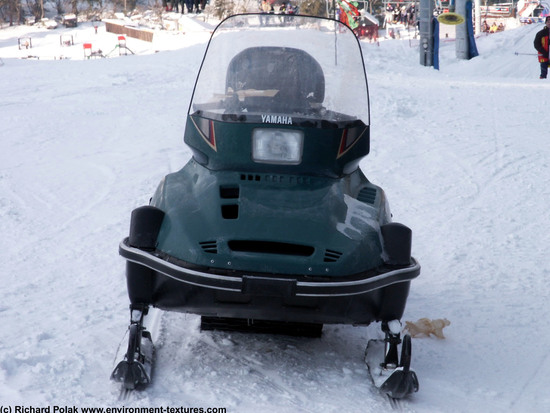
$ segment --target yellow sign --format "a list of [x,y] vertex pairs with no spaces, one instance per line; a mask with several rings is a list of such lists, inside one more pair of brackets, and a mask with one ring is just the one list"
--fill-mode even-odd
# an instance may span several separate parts
[[461,24],[465,22],[465,18],[461,15],[456,13],[451,12],[447,12],[442,14],[437,17],[437,20],[442,24],[453,25],[457,25]]

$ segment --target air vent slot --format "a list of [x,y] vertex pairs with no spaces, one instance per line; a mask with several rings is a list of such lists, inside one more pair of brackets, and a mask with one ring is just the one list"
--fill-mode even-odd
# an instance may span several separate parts
[[343,254],[343,253],[336,251],[327,249],[325,252],[324,257],[324,262],[335,262],[339,260],[339,259]]
[[365,187],[360,190],[360,191],[357,197],[358,200],[365,203],[374,204],[376,198],[377,192],[378,191],[374,188],[370,187]]
[[304,257],[313,255],[314,251],[314,247],[310,246],[296,244],[266,241],[236,240],[228,241],[228,246],[232,251],[241,252],[287,255],[294,256],[304,256]]
[[242,174],[241,173],[240,178],[242,181],[260,181],[261,179],[260,175],[250,174]]
[[272,184],[291,185],[311,185],[313,182],[313,178],[308,176],[292,175],[265,174],[264,175],[240,173],[240,181],[257,182],[263,182]]
[[263,179],[267,182],[274,183],[292,185],[298,184],[299,185],[306,185],[304,184],[311,185],[312,181],[311,177],[304,176],[284,175],[265,175]]
[[218,250],[217,249],[217,242],[215,241],[205,241],[203,242],[199,242],[199,244],[203,250],[203,251],[208,253],[217,254]]
[[225,219],[236,219],[238,218],[239,208],[238,204],[229,204],[227,205],[221,205],[221,209],[222,217]]
[[225,199],[235,199],[239,198],[239,186],[220,186],[219,190],[220,192],[220,198]]

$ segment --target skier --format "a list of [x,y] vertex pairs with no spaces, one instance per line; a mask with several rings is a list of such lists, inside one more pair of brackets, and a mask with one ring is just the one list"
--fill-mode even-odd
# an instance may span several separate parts
[[545,79],[547,78],[549,62],[549,42],[550,20],[550,16],[547,16],[545,20],[545,27],[537,33],[534,42],[534,46],[538,53],[538,59],[540,63],[541,70],[540,79]]

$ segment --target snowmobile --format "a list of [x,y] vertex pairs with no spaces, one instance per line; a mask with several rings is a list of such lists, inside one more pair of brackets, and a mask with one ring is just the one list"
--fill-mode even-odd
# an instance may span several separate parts
[[111,375],[127,389],[139,389],[150,383],[153,345],[143,320],[151,307],[200,315],[203,329],[232,328],[290,332],[307,335],[320,335],[323,324],[367,325],[379,321],[386,339],[368,344],[366,359],[375,385],[393,398],[400,398],[418,390],[418,380],[410,365],[411,353],[410,336],[401,337],[400,324],[412,280],[420,274],[420,265],[411,255],[412,230],[402,224],[393,222],[385,192],[367,179],[359,167],[360,160],[370,152],[370,137],[368,88],[360,44],[350,27],[331,19],[295,15],[237,14],[222,21],[211,35],[196,81],[186,120],[184,142],[192,149],[192,157],[182,169],[163,178],[149,203],[132,211],[129,236],[120,243],[119,252],[126,260],[126,279],[131,311],[128,350]]

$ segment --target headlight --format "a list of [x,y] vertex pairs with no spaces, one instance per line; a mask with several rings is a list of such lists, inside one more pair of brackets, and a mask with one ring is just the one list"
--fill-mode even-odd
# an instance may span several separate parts
[[291,165],[301,164],[303,144],[303,134],[301,131],[269,128],[270,129],[254,129],[252,136],[252,156],[254,161],[260,163],[282,164]]

